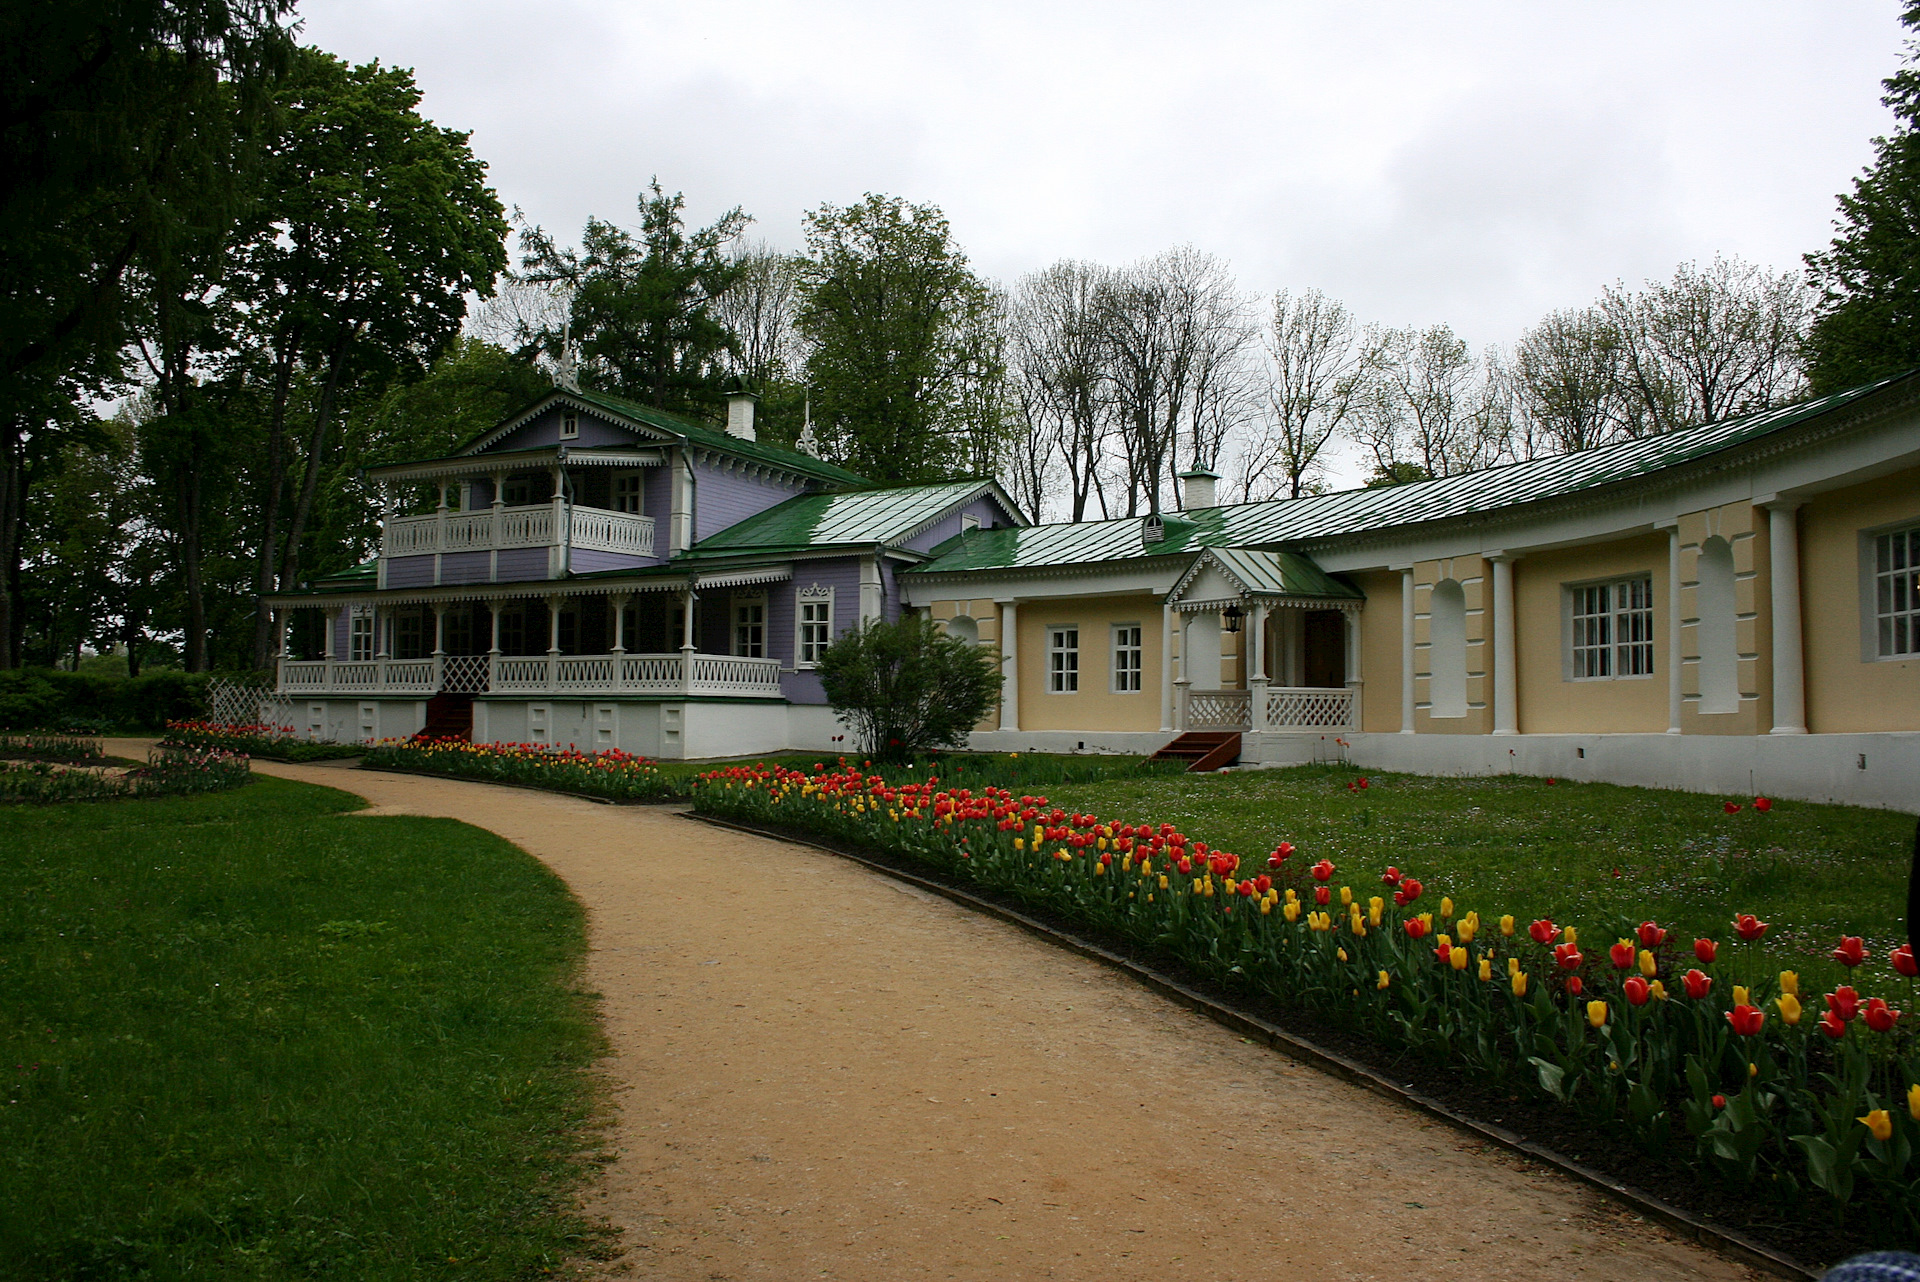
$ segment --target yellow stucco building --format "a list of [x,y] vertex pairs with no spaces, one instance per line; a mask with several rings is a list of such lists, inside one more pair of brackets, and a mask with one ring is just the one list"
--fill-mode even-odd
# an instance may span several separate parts
[[1280,764],[1340,755],[1361,765],[1439,773],[1528,773],[1733,793],[1756,792],[1920,810],[1920,376],[1910,376],[1749,418],[1412,485],[1250,504],[1216,505],[1207,474],[1188,476],[1183,511],[1117,520],[964,532],[900,578],[901,601],[1001,655],[1005,691],[998,714],[973,735],[976,748],[1150,752],[1186,730],[1239,732],[1243,764]]

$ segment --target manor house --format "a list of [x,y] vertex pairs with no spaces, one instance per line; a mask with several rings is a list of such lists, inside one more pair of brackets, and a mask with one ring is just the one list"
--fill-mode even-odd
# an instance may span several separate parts
[[338,741],[439,733],[683,758],[848,748],[812,668],[821,648],[857,622],[925,611],[951,634],[996,651],[1005,680],[997,712],[971,736],[975,749],[1152,753],[1185,736],[1210,763],[1277,764],[1341,757],[1366,767],[1452,774],[1510,772],[1920,809],[1920,373],[1742,419],[1420,483],[1283,500],[1220,505],[1210,473],[1183,476],[1182,509],[1135,518],[1033,526],[991,480],[879,488],[813,454],[757,441],[751,396],[733,397],[723,429],[594,392],[560,387],[446,458],[368,469],[386,497],[379,555],[352,572],[273,597],[283,637],[278,689],[301,734]]

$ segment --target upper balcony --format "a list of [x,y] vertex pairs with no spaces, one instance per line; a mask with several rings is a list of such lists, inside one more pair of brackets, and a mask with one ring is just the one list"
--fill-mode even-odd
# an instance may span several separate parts
[[652,517],[597,508],[577,507],[558,502],[533,506],[492,508],[475,511],[442,510],[424,515],[388,518],[383,527],[381,554],[389,558],[441,553],[480,552],[560,546],[646,558],[654,557],[656,523]]

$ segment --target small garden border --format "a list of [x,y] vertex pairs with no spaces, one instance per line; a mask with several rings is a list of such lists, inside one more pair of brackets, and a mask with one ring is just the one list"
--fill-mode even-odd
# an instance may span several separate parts
[[1186,982],[1077,933],[921,871],[906,869],[862,848],[825,841],[801,829],[748,823],[686,810],[682,817],[717,827],[789,842],[832,854],[1020,928],[1055,945],[1101,963],[1237,1033],[1258,1039],[1271,1049],[1412,1108],[1513,1153],[1552,1168],[1725,1255],[1795,1282],[1817,1282],[1821,1272],[1744,1234],[1709,1221],[1499,1125],[1481,1121],[1415,1089],[1401,1085],[1365,1063],[1329,1049],[1246,1010],[1232,999]]
[[[367,765],[363,758],[348,768],[375,773],[385,773],[510,788],[578,799],[611,806],[689,806],[692,798],[685,794],[640,798],[615,798],[567,790],[538,784],[479,778],[447,772],[416,769],[386,765]],[[311,762],[291,764],[316,764]]]

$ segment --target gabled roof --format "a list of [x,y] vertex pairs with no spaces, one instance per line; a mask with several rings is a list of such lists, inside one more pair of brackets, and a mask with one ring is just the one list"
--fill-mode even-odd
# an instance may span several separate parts
[[589,412],[613,416],[649,439],[678,438],[688,443],[838,485],[867,485],[867,479],[839,466],[790,449],[736,437],[712,425],[603,392],[585,390],[575,391],[556,389],[455,450],[455,457],[484,453],[488,445],[520,427],[555,404],[564,403]]
[[[986,494],[1017,520],[1021,520],[1017,508],[994,481],[976,478],[922,485],[798,495],[708,537],[679,558],[790,551],[849,545],[900,544]],[[965,537],[982,537],[984,530]]]
[[1202,570],[1211,563],[1248,596],[1304,598],[1314,600],[1364,600],[1363,592],[1325,572],[1309,558],[1296,552],[1273,552],[1254,549],[1218,547],[1205,549],[1176,584],[1169,599],[1181,598]]
[[1054,566],[1193,552],[1202,548],[1305,542],[1475,515],[1625,482],[1726,451],[1815,418],[1917,375],[1908,374],[1763,413],[1577,452],[1388,488],[1352,490],[1317,496],[1194,509],[1166,516],[1163,540],[1143,543],[1143,517],[977,532],[964,542],[943,546],[937,559],[912,571],[921,574]]

